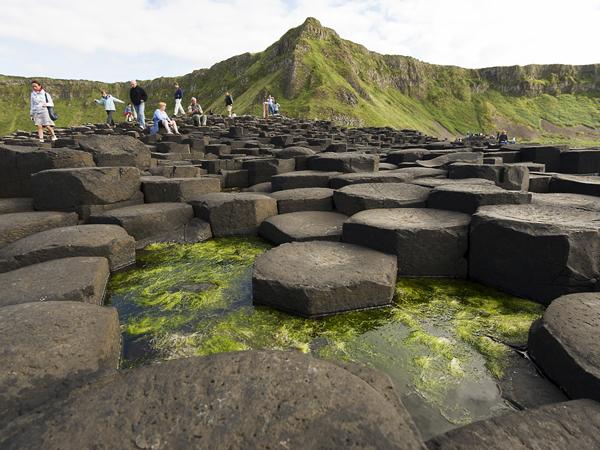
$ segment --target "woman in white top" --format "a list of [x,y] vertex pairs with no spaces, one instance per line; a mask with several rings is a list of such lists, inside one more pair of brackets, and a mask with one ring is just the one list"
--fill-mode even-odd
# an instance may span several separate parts
[[155,110],[153,117],[153,126],[151,130],[151,134],[155,134],[159,131],[159,127],[163,126],[167,132],[167,134],[172,134],[171,127],[172,127],[176,134],[180,134],[175,119],[170,119],[166,111],[166,103],[162,102],[159,102],[159,108]]
[[42,85],[37,81],[35,80],[31,82],[32,90],[30,100],[30,116],[37,127],[38,135],[40,142],[44,142],[44,137],[43,128],[45,127],[51,135],[51,140],[55,141],[57,138],[54,131],[54,123],[51,119],[48,112],[48,107],[53,107],[54,105],[50,94],[46,93]]

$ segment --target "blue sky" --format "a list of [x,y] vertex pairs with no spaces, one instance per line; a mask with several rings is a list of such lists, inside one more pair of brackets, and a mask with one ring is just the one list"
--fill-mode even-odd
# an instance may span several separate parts
[[104,0],[100,2],[77,0],[0,0],[3,22],[0,28],[0,74],[119,81],[135,78],[143,79],[184,74],[241,53],[262,51],[290,28],[303,22],[307,16],[315,17],[344,37],[381,53],[410,55],[428,62],[474,67],[536,63],[556,63],[575,64],[600,63],[600,31],[600,0],[502,0],[244,0]]

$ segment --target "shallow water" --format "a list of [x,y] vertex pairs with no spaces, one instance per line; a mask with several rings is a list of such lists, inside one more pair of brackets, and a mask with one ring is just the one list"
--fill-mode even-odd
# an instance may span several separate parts
[[250,349],[292,349],[328,359],[361,362],[386,372],[392,379],[425,438],[466,423],[489,417],[512,408],[500,395],[499,383],[513,356],[513,350],[502,342],[518,346],[526,343],[529,326],[542,312],[541,306],[465,281],[442,279],[403,279],[398,282],[394,305],[388,308],[348,313],[316,320],[302,319],[264,307],[253,307],[251,300],[251,267],[255,257],[270,247],[263,240],[243,238],[223,238],[197,244],[156,244],[139,253],[137,267],[114,275],[110,283],[110,301],[119,311],[125,346],[123,366],[129,367],[171,358]]

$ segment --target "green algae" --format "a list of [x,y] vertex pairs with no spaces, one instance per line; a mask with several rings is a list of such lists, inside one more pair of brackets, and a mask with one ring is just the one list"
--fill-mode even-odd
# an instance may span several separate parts
[[[360,362],[382,370],[405,392],[413,392],[424,401],[412,408],[426,409],[421,415],[439,414],[441,420],[454,424],[462,424],[488,417],[492,409],[507,409],[498,392],[497,382],[504,375],[512,351],[509,345],[525,345],[529,327],[542,313],[542,306],[467,281],[431,278],[398,280],[393,306],[386,308],[353,312],[312,320],[296,317],[269,308],[253,306],[251,300],[251,265],[256,257],[270,246],[257,239],[227,238],[214,240],[199,244],[178,245],[158,244],[149,247],[138,256],[138,267],[115,275],[110,283],[111,301],[119,309],[126,346],[126,367],[155,360],[254,349],[294,350],[333,360]],[[127,343],[142,341],[148,348],[148,357],[127,356]],[[430,426],[438,432],[442,426],[439,422]]]

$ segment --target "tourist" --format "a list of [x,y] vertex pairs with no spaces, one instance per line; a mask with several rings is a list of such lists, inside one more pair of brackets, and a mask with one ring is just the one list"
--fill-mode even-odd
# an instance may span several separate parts
[[103,105],[107,115],[106,122],[109,126],[114,126],[113,114],[116,110],[115,102],[118,103],[124,104],[125,102],[109,94],[105,90],[101,91],[102,96],[101,99],[96,99],[95,102]]
[[280,104],[277,102],[276,101],[273,107],[274,109],[274,115],[279,115],[280,108]]
[[138,120],[139,126],[142,130],[145,129],[145,116],[144,112],[145,108],[145,101],[147,101],[148,97],[144,89],[139,86],[138,85],[136,80],[132,80],[130,83],[131,87],[130,92],[130,99],[134,107]]
[[274,114],[274,96],[273,98],[270,94],[267,100],[268,106],[268,111],[270,115]]
[[185,111],[181,105],[183,96],[183,92],[179,85],[175,82],[176,91],[174,95],[175,102],[174,115],[177,116],[181,111],[181,114],[185,115]]
[[135,117],[134,116],[134,111],[132,106],[130,102],[125,108],[124,113],[124,115],[126,122],[133,122]]
[[201,106],[197,101],[198,100],[194,97],[191,98],[191,103],[188,108],[188,112],[192,117],[193,122],[195,126],[206,126],[207,121],[207,117],[204,113]]
[[159,108],[155,110],[153,117],[153,126],[151,130],[151,134],[154,134],[158,133],[160,127],[162,127],[166,130],[167,134],[173,134],[171,130],[172,127],[176,134],[180,134],[175,119],[170,119],[166,112],[166,103],[162,102],[158,103]]
[[508,144],[508,136],[506,131],[504,129],[498,136],[498,140],[499,144],[504,145]]
[[226,110],[228,114],[228,117],[232,117],[233,107],[233,99],[232,95],[228,92],[226,92],[225,95],[225,102]]
[[52,142],[57,140],[54,130],[54,123],[50,116],[49,108],[53,108],[54,104],[51,96],[43,88],[40,82],[35,80],[31,82],[32,91],[30,98],[30,116],[37,128],[38,137],[40,142],[44,142],[44,127],[50,133]]

